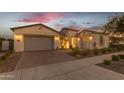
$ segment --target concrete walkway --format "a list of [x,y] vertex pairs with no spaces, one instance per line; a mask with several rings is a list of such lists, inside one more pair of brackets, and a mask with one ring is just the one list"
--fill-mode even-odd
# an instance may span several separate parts
[[[118,73],[101,67],[94,65],[101,62],[103,62],[104,59],[110,59],[110,58],[112,54],[108,54],[106,55],[98,56],[94,57],[90,57],[88,58],[75,60],[67,62],[55,64],[43,66],[36,67],[34,68],[24,69],[16,71],[0,74],[0,79],[6,79],[27,80],[119,80],[124,79],[124,75]],[[119,52],[121,53],[112,53],[115,54],[119,54],[124,53],[124,52]]]

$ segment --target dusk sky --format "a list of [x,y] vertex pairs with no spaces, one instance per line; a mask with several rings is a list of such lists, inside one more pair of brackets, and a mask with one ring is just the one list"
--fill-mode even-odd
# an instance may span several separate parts
[[9,29],[12,27],[27,25],[38,23],[42,23],[59,31],[62,29],[60,28],[66,27],[78,29],[89,28],[95,28],[100,27],[107,22],[109,17],[114,15],[118,13],[114,13],[108,12],[109,13],[100,12],[102,13],[98,12],[99,13],[91,12],[88,13],[84,12],[32,12],[34,13],[30,12],[14,12],[6,13],[8,12],[3,13],[5,12],[0,12],[0,36],[12,37],[13,34],[11,30]]

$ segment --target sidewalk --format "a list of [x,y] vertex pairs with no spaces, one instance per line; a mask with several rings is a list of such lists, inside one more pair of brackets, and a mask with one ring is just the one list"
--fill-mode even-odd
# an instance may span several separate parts
[[110,54],[99,56],[86,58],[84,59],[80,59],[67,62],[55,64],[44,66],[37,67],[33,68],[25,69],[20,70],[6,73],[1,73],[0,75],[0,79],[5,79],[24,80],[38,80],[36,79],[45,80],[77,80],[119,80],[124,79],[124,75],[123,75],[113,71],[94,65],[101,62],[103,62],[104,59],[110,59],[111,55],[116,54],[124,53],[124,52],[119,52],[121,53],[116,53]]

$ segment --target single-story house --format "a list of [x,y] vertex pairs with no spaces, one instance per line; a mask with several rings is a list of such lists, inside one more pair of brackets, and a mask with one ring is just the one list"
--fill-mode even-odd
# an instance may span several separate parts
[[61,48],[64,49],[74,48],[77,47],[87,49],[99,48],[103,48],[108,47],[109,43],[109,39],[108,35],[100,33],[100,32],[91,31],[87,30],[77,30],[69,28],[63,28],[60,32],[47,26],[43,24],[34,24],[32,25],[24,26],[11,28],[11,29],[14,33],[14,51],[17,52],[29,51],[44,50],[61,49]]

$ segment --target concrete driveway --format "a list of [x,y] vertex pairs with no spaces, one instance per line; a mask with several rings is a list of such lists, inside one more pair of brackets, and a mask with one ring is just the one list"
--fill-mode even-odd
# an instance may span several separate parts
[[54,51],[49,51],[51,50],[47,51],[40,51],[30,52],[26,52],[22,53],[21,57],[16,67],[16,70],[26,68],[38,66],[52,64],[64,62],[74,60],[75,58],[71,56],[70,56],[66,53],[67,51],[58,50]]
[[105,59],[110,59],[112,54],[123,54],[124,52],[120,52],[118,53],[108,54],[99,56],[91,57],[82,59],[74,60],[66,62],[62,62],[57,64],[46,65],[30,68],[23,69],[14,71],[13,72],[1,73],[0,75],[0,79],[6,80],[10,79],[11,80],[124,80],[124,74],[121,74],[108,69],[103,68],[96,65],[98,63],[104,62],[102,61]]

